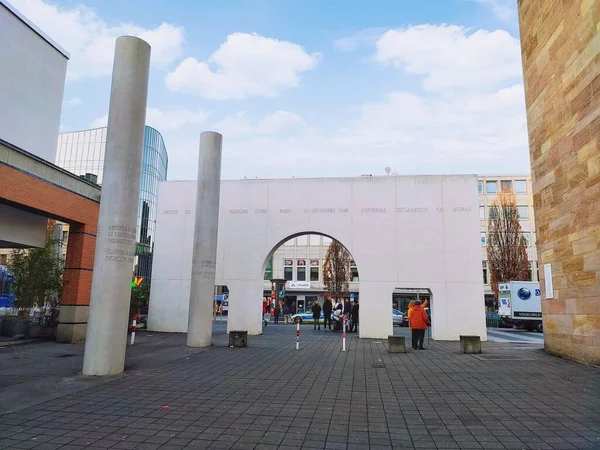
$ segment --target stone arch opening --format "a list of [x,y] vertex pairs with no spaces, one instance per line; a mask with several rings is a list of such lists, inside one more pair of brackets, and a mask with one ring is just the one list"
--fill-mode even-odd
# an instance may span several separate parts
[[[347,299],[351,306],[359,302],[359,274],[358,265],[349,247],[331,234],[317,231],[301,231],[290,234],[276,242],[264,257],[261,273],[263,281],[263,316],[271,322],[285,322],[284,312],[293,321],[295,314],[301,318],[302,323],[312,323],[312,306],[316,300],[322,305],[328,290],[325,282],[327,275],[326,259],[330,246],[334,243],[341,245],[343,251],[338,261],[346,269],[347,289],[343,288],[336,297],[343,302]],[[275,320],[276,311],[280,316]]]

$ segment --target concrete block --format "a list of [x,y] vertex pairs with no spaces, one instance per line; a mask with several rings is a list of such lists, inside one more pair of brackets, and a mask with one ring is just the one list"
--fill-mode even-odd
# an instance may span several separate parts
[[406,353],[406,349],[405,338],[404,336],[399,336],[390,335],[388,338],[388,353]]
[[232,347],[247,347],[247,331],[230,331],[229,334],[229,346]]
[[480,336],[474,336],[460,335],[461,353],[472,354],[481,354],[481,341]]
[[59,324],[57,331],[57,342],[62,343],[75,343],[82,342],[86,340],[87,328],[87,324]]

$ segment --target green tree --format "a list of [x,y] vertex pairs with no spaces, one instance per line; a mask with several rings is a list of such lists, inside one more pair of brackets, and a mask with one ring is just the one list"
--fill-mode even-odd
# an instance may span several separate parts
[[347,249],[338,241],[332,240],[327,252],[323,270],[325,288],[327,293],[336,300],[342,299],[349,295],[349,283],[351,276],[350,264],[351,260],[351,256]]
[[487,248],[488,266],[490,273],[490,285],[497,300],[498,297],[498,283],[512,281],[528,281],[530,277],[530,267],[526,250],[527,244],[521,230],[515,194],[510,190],[504,190],[494,201],[491,206],[489,212]]
[[138,313],[141,308],[147,307],[149,298],[150,284],[148,283],[144,283],[138,286],[133,286],[131,290],[130,305],[130,316],[136,313]]
[[43,307],[48,301],[54,308],[59,303],[62,286],[64,265],[60,252],[60,242],[55,238],[54,233],[56,225],[54,221],[48,222],[45,246],[41,248],[21,249],[14,249],[7,267],[14,278],[12,290],[15,295],[15,306],[18,310],[18,317],[24,319],[29,317],[30,310],[35,307]]

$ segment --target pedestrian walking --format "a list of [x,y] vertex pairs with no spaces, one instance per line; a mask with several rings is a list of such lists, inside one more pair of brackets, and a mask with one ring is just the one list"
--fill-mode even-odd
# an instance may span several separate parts
[[286,326],[289,322],[290,318],[290,308],[286,306],[285,306],[282,311],[284,318],[284,323]]
[[282,310],[278,307],[281,305],[277,304],[275,305],[274,316],[274,324],[278,324],[279,322],[279,318],[281,311]]
[[325,300],[322,308],[324,316],[324,330],[326,331],[328,326],[330,331],[331,329],[332,322],[331,320],[331,316],[333,308],[332,302],[330,297],[328,296]]
[[425,333],[430,323],[427,313],[422,306],[420,300],[415,301],[409,317],[409,325],[412,331],[412,345],[413,349],[418,349],[423,350],[423,348]]
[[319,331],[320,329],[320,317],[322,309],[318,301],[313,302],[312,310],[313,318],[314,330],[318,329],[317,328],[317,326]]
[[352,305],[349,299],[347,297],[344,301],[343,308],[343,314],[346,318],[346,331],[349,331],[351,315]]
[[350,331],[353,332],[357,332],[358,325],[359,319],[359,304],[358,300],[355,300],[351,311],[351,327]]

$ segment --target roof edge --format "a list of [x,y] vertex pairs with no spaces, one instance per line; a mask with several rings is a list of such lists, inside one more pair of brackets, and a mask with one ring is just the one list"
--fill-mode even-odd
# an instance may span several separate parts
[[66,58],[70,60],[70,54],[55,41],[45,33],[11,4],[6,0],[0,0],[0,5],[4,6],[11,13],[20,20],[60,53]]

